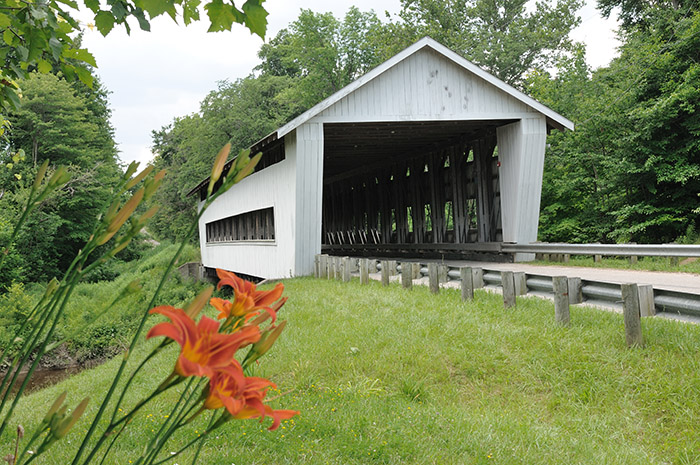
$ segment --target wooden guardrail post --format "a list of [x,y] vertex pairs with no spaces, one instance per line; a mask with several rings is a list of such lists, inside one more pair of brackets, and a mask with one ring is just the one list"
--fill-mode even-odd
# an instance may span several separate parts
[[369,282],[369,259],[365,258],[361,258],[359,262],[360,282],[362,284],[368,284]]
[[319,277],[327,279],[328,277],[328,255],[324,254],[320,255],[319,266],[320,273]]
[[422,277],[421,272],[421,267],[422,267],[420,263],[412,263],[412,275],[413,279],[419,279]]
[[429,263],[428,266],[429,288],[432,293],[438,293],[439,291],[438,267],[437,263]]
[[670,266],[674,266],[674,267],[679,265],[679,257],[669,257],[669,262]]
[[461,291],[461,296],[463,301],[468,300],[474,300],[474,295],[473,272],[471,267],[460,267]]
[[503,294],[504,308],[509,308],[516,307],[515,284],[513,271],[502,271],[501,274],[502,288]]
[[328,256],[327,261],[327,279],[334,279],[335,275],[335,271],[334,258],[333,256]]
[[636,284],[622,284],[621,289],[623,304],[623,310],[626,342],[628,347],[639,346],[643,346],[643,341],[638,288]]
[[479,289],[484,287],[484,281],[483,277],[484,273],[483,269],[478,267],[474,267],[476,268],[472,268],[473,282],[474,289]]
[[333,258],[332,256],[333,264],[333,274],[332,279],[340,280],[341,269],[340,271],[341,263],[340,257],[334,256]]
[[566,276],[554,276],[552,279],[553,287],[555,310],[555,322],[568,327],[570,321],[569,292],[568,280]]
[[514,280],[515,292],[516,296],[526,295],[527,293],[526,272],[514,272]]
[[447,265],[442,264],[438,264],[438,279],[440,283],[447,283],[449,279],[448,274],[449,269]]
[[401,262],[401,278],[402,286],[407,289],[412,289],[413,273],[413,267],[411,263],[407,262]]
[[583,292],[582,279],[579,277],[568,277],[568,285],[569,303],[574,304],[583,303]]
[[390,273],[388,261],[381,261],[381,281],[384,286],[388,286],[390,282],[389,276],[390,278]]
[[350,257],[343,257],[342,262],[342,281],[345,282],[349,282],[351,279],[351,269],[352,265]]
[[393,276],[397,275],[397,261],[395,260],[389,260],[391,261],[387,261],[388,266],[389,276]]
[[629,263],[632,264],[637,264],[638,262],[638,256],[630,256],[629,259]]
[[656,313],[654,299],[653,286],[648,284],[644,285],[638,285],[638,293],[640,308],[640,316],[645,317],[654,316]]

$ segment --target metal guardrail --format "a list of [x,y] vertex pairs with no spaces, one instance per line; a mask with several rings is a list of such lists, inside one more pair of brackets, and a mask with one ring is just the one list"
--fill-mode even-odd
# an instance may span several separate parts
[[[653,294],[653,310],[649,313],[663,316],[680,315],[689,317],[700,318],[700,294],[696,294],[683,292],[652,288]],[[581,280],[581,287],[582,303],[618,309],[621,309],[622,297],[621,284],[599,281]],[[525,287],[520,295],[527,294],[554,297],[552,276],[527,273],[523,272]],[[501,271],[485,267],[481,268],[474,268],[481,277],[484,287],[497,288],[501,287],[502,279]],[[447,280],[460,281],[460,268],[448,266],[446,274]],[[401,264],[394,261],[387,261],[394,267],[393,274],[401,273]],[[429,271],[421,261],[420,275],[428,277]],[[378,261],[375,266],[377,270],[382,270],[382,262]],[[349,259],[353,261],[353,269],[357,267],[356,259]]]
[[539,243],[523,244],[503,243],[501,250],[506,253],[532,253],[555,254],[586,255],[621,256],[650,256],[673,257],[700,257],[700,245],[658,244],[578,244],[556,243]]

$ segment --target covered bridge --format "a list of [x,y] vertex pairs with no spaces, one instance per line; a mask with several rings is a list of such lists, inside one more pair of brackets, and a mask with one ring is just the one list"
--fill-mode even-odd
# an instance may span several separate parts
[[[536,241],[546,137],[551,129],[573,129],[572,122],[498,79],[430,38],[424,38],[374,69],[255,144],[251,150],[264,152],[256,172],[228,191],[209,207],[199,223],[202,265],[269,279],[312,274],[315,255],[322,252],[350,255],[447,255],[470,256],[476,253],[499,253],[501,242],[526,243]],[[191,191],[203,194],[208,184],[206,179]]]

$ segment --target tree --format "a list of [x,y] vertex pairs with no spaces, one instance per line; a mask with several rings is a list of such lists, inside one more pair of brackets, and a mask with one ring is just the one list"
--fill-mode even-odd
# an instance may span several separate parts
[[542,202],[541,239],[554,241],[607,242],[631,241],[644,242],[665,242],[674,240],[699,228],[700,212],[697,207],[700,188],[700,168],[698,164],[700,124],[698,105],[700,98],[700,14],[687,9],[684,13],[671,9],[647,9],[644,27],[632,27],[625,35],[620,57],[591,75],[580,66],[569,66],[555,78],[543,75],[531,76],[529,89],[535,97],[572,117],[576,124],[576,131],[549,137],[550,148],[547,154]]
[[378,39],[382,34],[382,25],[373,11],[363,12],[352,6],[342,22],[329,13],[322,14],[303,9],[297,20],[281,31],[269,43],[262,46],[258,55],[262,62],[256,69],[265,75],[291,78],[289,87],[279,95],[278,100],[286,105],[295,106],[293,113],[294,117],[340,89],[383,61],[382,47]]
[[[106,105],[106,98],[93,100],[89,103],[66,80],[51,74],[32,73],[22,84],[23,92],[20,109],[10,113],[13,124],[8,138],[12,148],[7,155],[20,148],[29,156],[21,171],[21,181],[5,178],[3,186],[7,207],[21,204],[27,193],[26,183],[33,179],[37,165],[48,159],[56,165],[67,165],[72,174],[72,180],[65,188],[45,201],[40,210],[29,219],[25,232],[19,238],[16,248],[22,256],[27,280],[41,280],[52,277],[69,265],[71,259],[91,234],[94,220],[109,197],[111,188],[121,174],[109,119],[109,109]],[[99,82],[91,92],[105,94]]]
[[535,69],[545,69],[554,65],[560,57],[573,51],[574,45],[569,38],[569,32],[581,22],[576,12],[582,5],[582,0],[538,1],[533,12],[526,9],[527,0],[402,0],[402,9],[398,15],[403,22],[394,25],[393,32],[403,39],[404,43],[398,43],[394,46],[403,48],[423,36],[429,36],[482,67],[500,79],[512,85],[520,86],[527,73]]
[[[11,105],[19,105],[18,80],[27,77],[29,73],[35,70],[45,74],[57,66],[68,80],[78,79],[90,86],[93,79],[89,66],[96,66],[94,58],[87,50],[79,47],[73,37],[83,27],[74,16],[79,4],[74,0],[45,0],[39,1],[5,0],[0,10],[0,31],[4,44],[0,51],[0,108],[7,111]],[[117,25],[122,25],[129,33],[131,28],[129,20],[136,20],[142,30],[150,31],[150,20],[166,13],[174,20],[181,18],[185,25],[200,19],[199,12],[200,0],[109,0],[105,6],[98,0],[84,0],[84,6],[93,13],[94,26],[105,36]],[[267,22],[267,12],[262,6],[263,0],[246,0],[239,9],[233,1],[212,0],[205,3],[204,8],[209,19],[211,32],[230,30],[234,23],[242,24],[252,32],[264,38]]]

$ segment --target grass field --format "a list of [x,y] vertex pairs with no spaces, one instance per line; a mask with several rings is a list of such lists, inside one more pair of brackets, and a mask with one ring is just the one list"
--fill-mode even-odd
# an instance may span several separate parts
[[[302,413],[272,433],[255,421],[231,423],[215,433],[205,447],[199,464],[314,464],[700,464],[700,327],[661,319],[644,319],[645,348],[626,349],[621,315],[589,308],[572,308],[572,325],[566,329],[553,324],[553,303],[535,298],[519,298],[517,310],[504,310],[501,297],[479,290],[473,303],[462,303],[456,290],[443,290],[437,297],[421,287],[408,291],[398,287],[306,279],[293,279],[286,283],[289,300],[279,315],[289,320],[287,329],[269,355],[263,359],[256,374],[273,378],[285,394],[273,407],[299,409]],[[67,388],[72,405],[88,394],[98,399],[108,382],[113,361],[25,398],[16,418],[27,427],[39,419],[58,392]],[[168,411],[164,403],[148,406],[127,430],[123,443],[105,463],[128,464],[142,443]],[[176,353],[164,353],[157,369],[137,379],[138,394],[146,393],[169,374]],[[36,462],[61,465],[68,463],[78,435],[75,430],[54,451],[53,459]],[[187,465],[192,458],[178,457],[165,463]],[[9,437],[4,437],[0,456],[9,451]],[[194,434],[201,434],[203,423],[193,423]],[[86,428],[86,420],[75,426],[78,433]],[[184,439],[176,439],[170,450],[175,450]]]
[[551,261],[540,260],[529,262],[529,264],[538,265],[571,266],[576,266],[598,268],[609,268],[638,270],[691,273],[700,274],[700,260],[688,259],[680,259],[677,264],[671,264],[671,260],[666,257],[639,257],[637,263],[630,263],[629,258],[603,257],[601,262],[596,263],[592,257],[584,256],[572,256],[568,263]]

